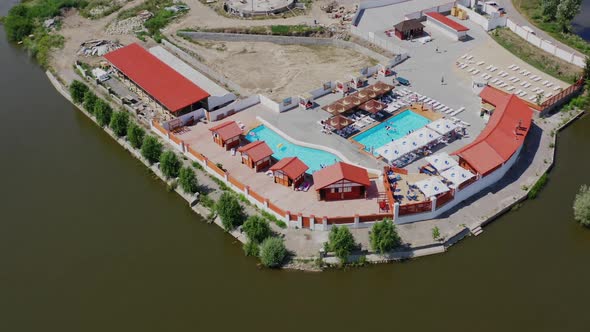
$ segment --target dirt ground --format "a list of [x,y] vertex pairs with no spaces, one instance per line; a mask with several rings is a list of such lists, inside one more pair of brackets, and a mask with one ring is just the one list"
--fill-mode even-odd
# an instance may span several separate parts
[[357,52],[336,47],[289,45],[279,45],[271,43],[231,42],[221,42],[202,41],[195,43],[186,42],[182,45],[189,47],[198,54],[206,64],[252,94],[260,93],[278,101],[284,98],[301,94],[320,87],[325,81],[350,79],[350,75],[358,75],[361,68],[375,64],[374,60]]

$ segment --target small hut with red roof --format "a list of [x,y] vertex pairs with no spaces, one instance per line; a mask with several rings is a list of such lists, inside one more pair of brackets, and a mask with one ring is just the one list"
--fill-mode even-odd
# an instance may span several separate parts
[[241,153],[242,163],[254,169],[256,172],[270,165],[273,152],[267,144],[263,141],[255,141],[237,149]]
[[341,162],[337,163],[322,169],[314,173],[313,176],[315,189],[318,195],[318,199],[327,201],[336,200],[366,198],[368,189],[371,185],[367,170],[363,168]]
[[212,132],[214,142],[220,146],[225,148],[227,150],[239,146],[240,138],[242,134],[242,130],[239,126],[235,121],[227,121],[208,129]]
[[310,168],[297,157],[288,157],[282,159],[272,166],[270,169],[273,173],[274,178],[274,182],[281,184],[285,186],[296,188],[304,181],[305,172]]

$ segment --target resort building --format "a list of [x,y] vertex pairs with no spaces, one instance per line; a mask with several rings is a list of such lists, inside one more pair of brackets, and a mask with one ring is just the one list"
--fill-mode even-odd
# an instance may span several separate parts
[[235,121],[227,121],[208,129],[212,132],[213,141],[220,146],[225,148],[227,150],[239,146],[240,142],[240,138],[242,134],[242,130],[239,126]]
[[290,157],[282,159],[272,166],[269,170],[273,172],[274,182],[281,184],[288,187],[297,188],[304,180],[305,174],[309,167],[297,157]]
[[399,23],[394,26],[395,36],[402,40],[406,40],[411,39],[422,36],[424,32],[424,25],[417,19],[408,19],[410,20],[405,20]]
[[351,199],[366,198],[367,191],[371,184],[367,170],[359,167],[341,162],[331,165],[313,173],[314,184],[319,200],[327,200],[325,201]]
[[237,151],[241,154],[242,163],[255,170],[256,172],[269,166],[271,162],[271,157],[273,152],[267,144],[263,141],[255,141],[237,149]]
[[178,116],[206,107],[206,102],[209,94],[137,44],[135,43],[106,54],[105,57],[122,80],[130,85],[134,91],[142,97],[147,97],[152,101],[152,105],[156,110],[169,112],[172,116]]
[[427,19],[426,23],[428,27],[432,27],[442,32],[449,37],[454,40],[464,40],[467,36],[468,28],[448,17],[440,13],[436,12],[426,12]]

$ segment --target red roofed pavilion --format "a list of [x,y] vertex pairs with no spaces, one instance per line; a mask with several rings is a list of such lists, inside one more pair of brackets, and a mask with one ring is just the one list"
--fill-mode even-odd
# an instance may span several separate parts
[[124,79],[128,79],[144,93],[154,100],[161,106],[167,110],[178,115],[192,111],[202,107],[203,102],[211,95],[196,85],[137,44],[135,43],[108,53],[104,56],[121,75]]
[[266,167],[271,164],[271,157],[273,152],[267,144],[263,141],[256,141],[239,148],[238,150],[241,154],[242,159],[242,163],[247,165],[257,171]]
[[480,95],[486,102],[496,107],[487,125],[477,138],[471,143],[456,151],[452,154],[460,156],[459,164],[464,167],[472,169],[481,175],[486,176],[502,166],[514,156],[519,153],[522,146],[531,126],[533,112],[529,105],[516,96],[488,89],[494,89],[486,86]]
[[212,132],[214,142],[221,146],[226,148],[226,150],[238,146],[240,142],[240,137],[242,134],[242,130],[235,121],[227,121],[208,129]]
[[279,183],[285,186],[291,186],[294,188],[298,187],[304,180],[305,172],[310,168],[297,157],[288,157],[282,159],[272,166],[271,166],[270,170],[273,171],[274,181],[275,183]]
[[443,32],[450,37],[456,40],[464,40],[467,36],[466,32],[470,29],[446,16],[437,12],[428,12],[424,14],[427,16],[427,25],[432,26],[438,28],[442,32]]
[[313,173],[314,184],[319,200],[337,200],[350,199],[365,198],[367,194],[368,189],[371,185],[367,170],[363,168],[341,162],[332,165]]

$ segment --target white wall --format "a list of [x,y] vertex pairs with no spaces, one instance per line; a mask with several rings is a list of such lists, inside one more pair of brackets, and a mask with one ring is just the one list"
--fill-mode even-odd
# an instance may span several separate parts
[[561,49],[555,46],[549,42],[541,39],[532,33],[524,29],[509,19],[507,19],[506,26],[512,31],[528,42],[535,46],[540,48],[547,52],[560,58],[565,61],[573,64],[579,67],[583,68],[585,65],[585,59],[582,57],[570,52]]
[[237,101],[231,104],[214,111],[208,112],[210,117],[211,121],[215,121],[216,117],[222,114],[226,115],[232,111],[236,113],[248,108],[261,102],[260,101],[259,95],[253,95],[245,99]]
[[232,93],[228,93],[228,94],[220,96],[210,96],[208,99],[208,105],[209,109],[213,109],[218,106],[226,104],[233,101],[237,99],[236,95]]
[[299,98],[297,97],[292,97],[291,103],[287,105],[286,105],[282,102],[276,102],[265,96],[261,95],[259,95],[260,101],[261,104],[270,109],[278,113],[280,113],[296,107],[298,106]]
[[487,176],[476,181],[462,190],[456,190],[454,198],[438,209],[432,212],[428,212],[406,215],[399,217],[394,215],[394,220],[396,224],[404,224],[424,220],[433,219],[464,201],[479,192],[499,181],[515,163],[522,149],[522,145],[507,162],[501,167]]
[[335,88],[335,82],[325,82],[327,83],[331,84],[330,85],[329,89],[324,89],[323,86],[317,89],[313,90],[309,92],[313,97],[315,99],[316,99],[329,93]]
[[[182,125],[185,125],[191,118],[196,120],[204,117],[205,115],[205,109],[201,108],[201,109],[196,110],[176,118],[176,119],[180,119],[182,121]],[[166,130],[170,130],[170,128],[169,123],[172,121],[167,121],[162,124],[162,125]]]
[[458,5],[459,8],[467,12],[468,16],[468,19],[479,25],[486,31],[488,31],[500,27],[506,26],[507,20],[507,16],[500,16],[496,14],[488,18],[481,15],[472,10],[467,7],[462,5]]

